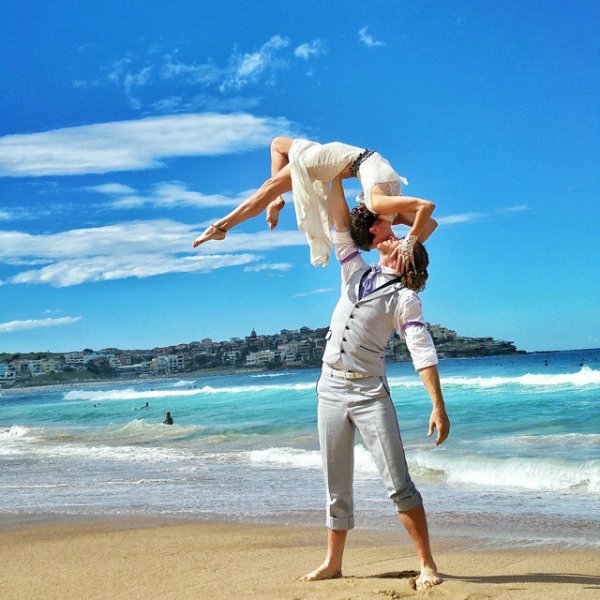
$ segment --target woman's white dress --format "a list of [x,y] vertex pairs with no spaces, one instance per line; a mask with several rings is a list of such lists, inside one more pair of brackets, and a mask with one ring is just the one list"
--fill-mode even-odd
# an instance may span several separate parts
[[[288,155],[290,166],[294,204],[299,229],[305,233],[310,250],[311,263],[315,266],[327,266],[332,245],[330,230],[332,225],[331,208],[329,200],[331,189],[331,182],[348,164],[352,162],[363,152],[361,148],[337,142],[322,144],[302,139],[294,139]],[[401,183],[407,183],[405,179],[396,174],[389,163],[378,153],[374,153],[361,164],[358,175],[359,180],[363,188],[363,193],[356,199],[364,203],[372,213],[371,190],[374,184],[381,185],[389,195],[401,195]]]

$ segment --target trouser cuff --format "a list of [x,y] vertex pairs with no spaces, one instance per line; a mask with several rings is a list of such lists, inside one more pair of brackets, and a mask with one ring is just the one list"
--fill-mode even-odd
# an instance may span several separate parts
[[423,503],[421,495],[417,490],[414,495],[408,498],[400,499],[396,499],[392,498],[398,512],[406,512],[418,507],[422,505]]
[[344,518],[340,517],[336,517],[326,516],[326,525],[329,529],[337,531],[349,530],[354,528],[354,516]]

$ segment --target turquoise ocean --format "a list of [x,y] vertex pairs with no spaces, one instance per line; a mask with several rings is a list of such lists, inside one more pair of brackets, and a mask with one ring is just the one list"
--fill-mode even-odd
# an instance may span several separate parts
[[[67,387],[0,391],[0,524],[31,518],[58,519],[89,516],[140,515],[267,523],[322,524],[325,500],[318,447],[315,386],[320,370],[309,370],[112,383]],[[452,429],[448,441],[437,449],[426,435],[431,403],[410,363],[388,364],[388,377],[412,476],[424,498],[434,536],[468,536],[487,544],[554,544],[600,548],[600,349],[440,361],[439,369]],[[358,436],[356,440],[355,505],[357,526],[386,530],[396,523],[395,512],[371,459]],[[167,409],[174,415],[174,426],[161,425]]]

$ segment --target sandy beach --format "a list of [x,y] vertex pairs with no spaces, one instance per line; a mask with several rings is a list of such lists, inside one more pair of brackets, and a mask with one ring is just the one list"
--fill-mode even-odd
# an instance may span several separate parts
[[410,588],[409,579],[416,566],[414,552],[401,532],[357,530],[352,533],[347,551],[343,579],[304,584],[296,579],[320,563],[324,552],[324,530],[320,528],[207,523],[165,523],[158,525],[156,520],[112,519],[48,525],[22,525],[0,531],[0,557],[3,567],[0,589],[1,600],[40,599],[72,600],[116,599],[287,599],[292,600],[402,598],[421,596],[458,599],[597,599],[600,592],[600,557],[595,552],[544,548],[509,550],[482,549],[473,543],[445,541],[435,547],[436,558],[446,580],[442,585],[430,591],[417,593]]

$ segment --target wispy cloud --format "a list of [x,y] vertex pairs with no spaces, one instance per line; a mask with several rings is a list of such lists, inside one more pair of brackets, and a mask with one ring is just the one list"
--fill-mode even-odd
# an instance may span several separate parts
[[222,92],[231,89],[239,90],[249,83],[258,81],[259,76],[266,74],[271,77],[270,84],[275,71],[287,66],[287,62],[277,56],[278,51],[289,46],[291,42],[286,38],[276,35],[271,38],[256,51],[248,53],[233,52],[229,59],[224,80],[219,88]]
[[[255,49],[249,51],[234,47],[226,61],[220,64],[210,57],[200,60],[188,60],[178,48],[163,53],[159,48],[152,48],[144,53],[128,52],[125,56],[100,67],[101,74],[94,78],[73,81],[74,87],[83,90],[104,86],[116,86],[121,89],[129,106],[135,110],[157,113],[192,111],[204,109],[215,110],[247,110],[254,107],[260,102],[260,98],[243,98],[236,94],[251,84],[274,85],[279,71],[289,68],[291,59],[294,55],[305,60],[323,53],[325,44],[319,39],[298,45],[292,53],[290,39],[277,34]],[[171,95],[162,98],[156,94],[164,94],[165,82],[170,87]],[[208,92],[199,94],[199,89]]]
[[127,73],[124,78],[123,84],[126,95],[132,108],[138,110],[142,108],[142,102],[135,94],[135,89],[143,87],[149,83],[151,75],[152,67],[145,67],[135,73]]
[[519,212],[523,211],[528,210],[529,206],[522,204],[520,205],[516,205],[511,207],[503,208],[505,209],[500,209],[499,212]]
[[183,183],[176,181],[172,182],[163,182],[155,184],[151,192],[144,193],[127,186],[116,183],[110,183],[91,187],[87,189],[112,197],[111,207],[121,209],[134,208],[142,206],[150,206],[162,208],[180,208],[184,206],[199,208],[207,208],[236,206],[251,195],[255,190],[245,190],[234,196],[221,194],[206,194],[190,190]]
[[86,189],[97,192],[101,194],[113,196],[118,194],[118,196],[135,194],[136,193],[135,189],[123,184],[117,183],[108,183],[95,186],[91,186]]
[[482,213],[474,212],[468,212],[470,213],[465,213],[436,218],[437,222],[441,225],[448,225],[471,222],[477,220],[481,219],[484,215]]
[[224,75],[223,70],[220,68],[211,60],[205,63],[196,63],[198,62],[186,63],[177,57],[179,52],[175,51],[167,54],[163,57],[163,63],[160,72],[162,79],[167,80],[179,80],[189,85],[206,85],[220,83]]
[[380,47],[385,45],[383,41],[376,40],[374,37],[367,33],[368,26],[361,28],[358,33],[359,39],[363,44],[369,47]]
[[294,50],[294,54],[296,57],[304,59],[306,61],[313,57],[317,57],[324,52],[324,44],[319,38],[310,42],[306,42],[300,45]]
[[40,133],[11,135],[0,137],[0,176],[23,176],[68,175],[158,168],[164,166],[164,160],[186,156],[206,156],[240,152],[267,145],[275,135],[291,135],[292,125],[284,118],[264,118],[245,113],[228,114],[201,113],[154,117],[136,120],[104,123],[53,130]]
[[292,268],[292,265],[289,263],[261,263],[256,265],[252,265],[244,268],[244,272],[260,272],[269,270],[278,271],[286,271]]
[[[256,252],[305,244],[304,237],[299,231],[260,232],[253,234],[229,234],[223,242],[204,244],[195,251],[191,251],[191,242],[199,232],[195,226],[163,219],[151,221],[133,221],[92,228],[71,230],[53,234],[34,235],[16,231],[0,231],[0,256],[5,264],[20,265],[45,265],[40,268],[25,270],[5,280],[2,284],[45,284],[57,287],[71,286],[87,282],[105,281],[133,277],[142,278],[173,273],[205,273],[217,269],[257,263],[265,258]],[[275,270],[285,270],[282,263],[275,263]]]
[[335,288],[319,288],[311,291],[300,293],[299,293],[292,295],[292,298],[298,298],[303,297],[320,294],[328,293],[336,291]]
[[9,333],[15,331],[29,330],[42,328],[67,325],[75,323],[81,320],[81,317],[61,317],[59,318],[31,319],[27,320],[17,320],[1,323],[0,324],[0,333]]
[[174,95],[155,101],[149,107],[153,113],[168,114],[187,112],[209,109],[213,111],[218,111],[229,112],[250,110],[258,106],[261,101],[261,97],[249,97],[235,96],[225,97],[212,94],[202,93],[188,98],[181,95],[176,96]]
[[66,287],[89,282],[107,281],[128,278],[144,278],[172,273],[201,272],[208,272],[225,267],[243,265],[260,259],[262,257],[251,254],[190,256],[151,256],[147,254],[132,254],[125,256],[101,256],[64,260],[39,269],[22,272],[12,277],[9,282],[15,284],[48,284],[54,287]]
[[452,225],[472,222],[498,215],[504,213],[509,213],[520,212],[528,210],[528,206],[523,204],[504,208],[499,208],[489,212],[470,212],[458,214],[439,217],[435,217],[440,225]]

